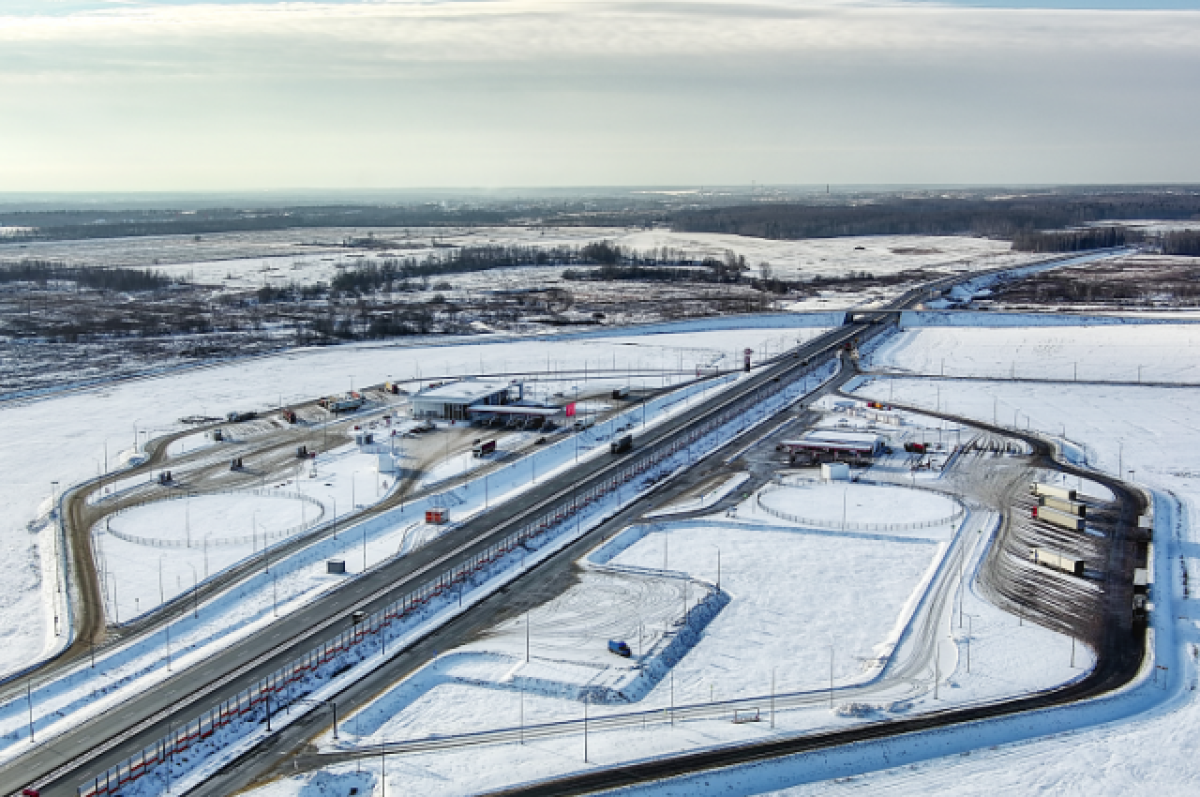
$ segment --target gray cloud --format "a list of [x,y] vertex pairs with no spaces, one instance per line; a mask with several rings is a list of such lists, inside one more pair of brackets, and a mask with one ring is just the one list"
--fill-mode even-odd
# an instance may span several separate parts
[[208,189],[304,186],[522,185],[792,182],[1083,182],[1200,179],[1197,136],[1200,13],[984,10],[843,3],[564,3],[498,1],[485,3],[187,7],[109,12],[44,19],[0,18],[0,86],[6,108],[0,134],[0,179],[9,190]]

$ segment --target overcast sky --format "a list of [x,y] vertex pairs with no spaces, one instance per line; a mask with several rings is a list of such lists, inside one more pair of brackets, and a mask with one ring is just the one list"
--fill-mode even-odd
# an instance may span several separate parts
[[934,3],[827,0],[656,2],[507,0],[441,2],[203,3],[194,1],[0,0],[0,191],[135,191],[350,187],[895,183],[1200,182],[1200,0],[1059,2]]

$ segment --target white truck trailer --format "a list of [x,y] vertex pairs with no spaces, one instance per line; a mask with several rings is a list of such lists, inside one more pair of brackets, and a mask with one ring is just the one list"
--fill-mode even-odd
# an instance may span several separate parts
[[1077,495],[1075,490],[1065,488],[1038,482],[1034,482],[1031,486],[1030,491],[1032,495],[1051,497],[1066,501],[1077,501]]
[[1050,496],[1039,496],[1038,499],[1039,506],[1051,508],[1062,512],[1080,517],[1086,517],[1086,505],[1078,502],[1065,500]]
[[1085,527],[1085,520],[1080,517],[1045,506],[1033,507],[1032,517],[1059,527],[1075,531],[1083,531]]
[[1029,558],[1036,564],[1056,570],[1078,576],[1083,576],[1085,566],[1083,560],[1074,559],[1050,550],[1041,548],[1033,548]]

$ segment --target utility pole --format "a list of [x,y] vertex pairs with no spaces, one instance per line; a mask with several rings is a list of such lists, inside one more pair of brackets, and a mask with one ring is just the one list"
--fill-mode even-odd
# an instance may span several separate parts
[[776,671],[773,666],[772,671],[770,709],[770,728],[774,729],[775,725],[775,707]]
[[940,641],[935,644],[935,670],[934,693],[934,699],[938,700],[938,689],[940,678]]
[[969,674],[971,670],[971,662],[970,645],[973,634],[973,615],[967,615],[968,621],[968,633],[966,639],[966,665],[967,673]]
[[964,593],[965,561],[965,551],[962,555],[964,558],[960,560],[960,577],[959,600],[959,627],[961,628],[963,622],[964,610],[963,612]]
[[829,699],[829,706],[832,710],[834,702],[834,648],[832,644],[830,647],[830,676]]

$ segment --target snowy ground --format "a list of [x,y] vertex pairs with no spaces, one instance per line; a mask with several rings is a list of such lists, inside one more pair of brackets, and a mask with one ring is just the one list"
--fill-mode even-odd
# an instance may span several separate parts
[[[185,602],[203,564],[222,565],[252,557],[263,568],[226,592],[192,606],[194,611],[160,633],[105,651],[97,657],[95,668],[85,665],[37,686],[30,701],[40,740],[99,712],[130,690],[138,690],[178,669],[254,632],[356,574],[422,544],[454,527],[424,524],[424,511],[431,506],[450,507],[452,523],[460,522],[501,501],[513,499],[534,483],[573,466],[578,459],[607,454],[609,441],[619,428],[643,421],[648,428],[688,409],[692,403],[729,388],[740,376],[731,376],[689,386],[646,402],[586,431],[537,448],[529,455],[448,491],[417,499],[327,537],[285,558],[272,558],[271,550],[250,544],[172,549],[167,557],[161,548],[130,543],[106,533],[100,536],[109,590],[109,608],[122,619],[180,595]],[[276,485],[324,504],[354,488],[355,467],[363,455],[351,446],[318,458],[316,472],[301,472],[299,488],[291,481]],[[22,739],[28,740],[27,701],[22,696],[0,706],[0,759],[14,755]],[[327,575],[326,561],[339,558],[346,563],[347,576]],[[146,509],[154,513],[177,512],[186,499]],[[241,500],[236,494],[211,499]]]
[[[978,269],[1026,261],[1036,256],[1012,252],[1009,243],[981,238],[944,236],[874,236],[782,241],[732,235],[612,228],[483,228],[404,228],[298,230],[205,235],[198,243],[190,236],[160,236],[132,239],[28,243],[19,254],[91,265],[151,266],[169,275],[203,284],[243,290],[269,285],[328,283],[341,267],[392,257],[422,259],[434,251],[445,254],[448,246],[514,245],[543,247],[576,246],[605,239],[625,248],[645,252],[666,247],[693,259],[723,258],[726,252],[744,256],[756,275],[765,261],[777,278],[790,279],[845,275],[849,271],[865,271],[881,276],[912,269]],[[447,275],[445,279],[462,291],[526,286],[549,279],[557,282],[561,267],[496,270],[479,274]],[[346,237],[365,237],[368,233],[401,244],[392,251],[368,252],[343,248],[339,243]]]
[[[826,728],[887,716],[880,705],[898,713],[1010,695],[1079,677],[1091,666],[1090,654],[1081,648],[1072,667],[1070,641],[1061,636],[1018,622],[968,592],[963,602],[965,626],[955,627],[955,601],[942,605],[935,621],[947,634],[937,645],[943,681],[939,698],[932,695],[932,671],[915,688],[909,675],[893,686],[881,679],[881,662],[910,658],[921,645],[910,618],[929,609],[920,600],[945,549],[948,529],[932,530],[929,539],[883,540],[867,536],[747,523],[739,512],[739,520],[685,521],[631,528],[587,557],[592,566],[620,568],[620,576],[669,581],[669,574],[686,573],[698,583],[716,581],[716,550],[721,552],[721,587],[732,599],[709,623],[699,641],[650,692],[630,706],[590,706],[592,724],[614,713],[653,710],[644,721],[614,730],[592,729],[588,744],[589,765],[605,765],[721,744]],[[643,645],[629,633],[640,619],[650,627],[670,611],[671,591],[630,589],[589,570],[578,586],[530,615],[532,663],[524,664],[525,626],[523,618],[500,626],[482,640],[447,654],[342,724],[343,744],[371,744],[542,722],[580,720],[580,700],[548,695],[545,681],[521,690],[517,681],[525,667],[559,676],[604,664],[603,640],[622,633],[638,656]],[[581,726],[555,737],[431,753],[408,753],[288,779],[255,792],[266,797],[306,794],[320,784],[369,782],[378,795],[383,774],[389,789],[416,789],[423,794],[463,794],[583,769]],[[669,721],[669,707],[747,697],[762,711],[762,723],[734,724],[732,708],[715,717]],[[972,568],[986,549],[976,532],[995,524],[994,516],[984,514],[967,525]],[[807,689],[813,695],[791,705],[781,696],[772,724],[767,721],[773,682],[776,694]],[[830,712],[825,702],[832,652],[838,711]],[[849,683],[862,683],[862,698],[844,690]],[[700,784],[691,784],[686,794],[709,791]],[[964,652],[973,645],[969,666]]]
[[[119,513],[93,531],[103,581],[106,611],[110,621],[125,623],[192,589],[194,585],[247,558],[260,557],[269,565],[270,552],[264,554],[264,539],[272,546],[315,525],[350,513],[352,505],[364,509],[389,494],[393,478],[377,472],[377,455],[348,444],[324,453],[314,464],[298,469],[291,477],[265,483],[265,496],[249,490],[160,501]],[[270,586],[286,600],[297,586],[287,580]],[[361,550],[340,552],[354,564],[362,559]],[[169,547],[152,544],[159,540],[170,543]]]
[[681,498],[645,515],[648,518],[659,517],[702,510],[712,506],[719,502],[751,478],[748,473],[738,473],[708,486],[697,494]]
[[[594,525],[668,475],[682,471],[695,457],[729,441],[731,436],[767,419],[772,413],[792,403],[813,387],[814,378],[806,378],[762,400],[761,412],[751,412],[733,419],[635,478],[633,482],[585,508],[578,519],[559,524],[558,532],[536,544],[527,564],[534,564]],[[527,566],[525,553],[512,553],[485,567],[472,582],[472,587],[465,594],[440,596],[411,616],[397,621],[387,649],[393,653],[448,618],[463,611],[504,584]],[[237,752],[263,736],[263,725],[253,721],[248,724],[236,724],[192,748],[190,756],[175,758],[173,783],[181,789],[198,783]],[[353,648],[327,665],[325,674],[310,675],[301,694],[316,698],[335,695],[344,681],[387,660],[371,654],[379,645],[378,640]],[[696,618],[711,617],[713,604],[707,599],[689,609],[687,626],[671,635],[673,648],[690,639]],[[652,417],[685,411],[688,404],[673,394],[647,403],[647,415]],[[166,784],[161,766],[131,790],[131,794],[157,794]],[[388,528],[394,524],[393,512],[359,525],[366,532]],[[621,428],[621,417],[603,424],[609,431]],[[832,364],[821,369],[820,379],[828,378],[832,372]],[[558,444],[542,451],[562,453],[565,446]],[[261,604],[259,599],[248,601],[243,598],[236,605]],[[599,426],[587,434],[601,434]],[[300,560],[302,553],[285,561]],[[278,721],[286,722],[286,712]],[[601,446],[594,453],[607,451]],[[473,495],[478,496],[477,484]]]
[[1073,327],[1043,326],[1012,329],[974,327],[926,328],[912,329],[886,345],[886,353],[876,356],[873,361],[889,368],[927,375],[1035,378],[1041,379],[1176,382],[1200,383],[1200,326],[1193,324],[1149,324],[1145,325]]
[[[1122,702],[1115,700],[1071,713],[1048,714],[1015,728],[1001,722],[954,740],[945,734],[940,742],[914,740],[907,756],[880,757],[881,748],[861,748],[855,760],[819,762],[801,759],[779,762],[778,766],[739,769],[712,786],[733,794],[764,793],[791,783],[812,783],[778,793],[792,795],[839,793],[850,789],[897,795],[1054,793],[1100,795],[1148,794],[1185,795],[1200,790],[1200,771],[1191,743],[1200,727],[1200,707],[1195,699],[1196,658],[1200,642],[1200,607],[1181,587],[1180,574],[1200,567],[1200,536],[1192,524],[1200,494],[1200,432],[1192,413],[1200,390],[1080,385],[1043,385],[1004,381],[981,383],[904,379],[864,385],[860,395],[932,406],[939,400],[954,412],[990,420],[997,405],[1001,423],[1017,423],[1056,437],[1064,432],[1090,465],[1114,474],[1117,470],[1160,493],[1155,592],[1158,662],[1165,667]],[[1190,344],[1190,328],[1159,327],[1076,330],[1020,328],[984,330],[977,341],[968,330],[916,330],[902,334],[872,357],[872,365],[883,368],[899,366],[927,372],[945,356],[947,373],[1005,376],[1013,349],[1035,357],[1040,350],[1064,363],[1080,361],[1080,377],[1126,377],[1143,364],[1164,375],[1186,373],[1200,364]],[[965,333],[965,340],[986,346],[981,353],[952,339]],[[1177,499],[1182,512],[1177,526],[1172,520],[1171,504]],[[688,781],[665,793],[685,793]],[[970,756],[938,757],[971,750]]]
[[[790,480],[786,485],[762,490],[754,507],[778,518],[805,518],[804,525],[814,525],[818,528],[834,528],[900,530],[891,527],[906,526],[914,528],[945,522],[959,512],[958,506],[947,497],[929,492],[893,486],[860,483]],[[742,517],[752,517],[748,511]]]
[[[548,340],[508,342],[454,341],[455,345],[417,347],[395,344],[376,344],[293,351],[287,354],[138,380],[0,407],[6,438],[0,450],[0,471],[9,475],[0,484],[0,503],[7,508],[0,525],[0,550],[12,565],[0,593],[0,673],[10,673],[39,659],[66,642],[66,636],[55,636],[51,609],[58,581],[50,565],[56,547],[45,519],[52,495],[100,473],[106,460],[112,469],[149,437],[182,428],[176,419],[189,415],[218,415],[233,409],[263,409],[387,380],[486,372],[614,368],[625,370],[672,368],[739,362],[741,347],[775,351],[820,333],[820,328],[795,328],[795,319],[771,315],[759,328],[754,316],[655,326],[652,334],[603,336],[609,329]],[[664,380],[651,376],[647,385],[658,387]],[[203,444],[193,437],[180,448]],[[339,514],[346,511],[339,498]]]
[[[517,726],[523,717],[526,724],[579,719],[583,708],[577,694],[561,694],[563,686],[595,685],[608,671],[628,669],[630,663],[605,651],[607,638],[627,639],[635,655],[652,656],[664,623],[675,623],[682,616],[687,581],[691,581],[691,603],[717,578],[717,553],[720,549],[721,587],[732,599],[707,625],[699,643],[633,703],[591,707],[592,717],[769,694],[773,676],[777,692],[818,689],[829,682],[831,643],[834,651],[834,676],[839,686],[868,679],[876,672],[871,666],[896,641],[907,604],[941,549],[935,542],[881,544],[872,540],[799,533],[793,529],[692,524],[686,522],[626,530],[633,543],[618,538],[607,546],[618,553],[590,557],[602,563],[565,594],[529,614],[531,661],[525,664],[525,618],[498,626],[481,640],[448,653],[362,711],[342,721],[342,737],[364,744]],[[397,760],[396,777],[424,794],[457,794],[512,781],[516,771],[496,771],[514,755],[530,759],[527,773],[569,771],[571,763],[560,758],[578,744],[569,734],[565,741],[545,740],[519,752],[515,744],[475,750],[476,774],[465,777],[456,752],[420,764]],[[725,721],[664,727],[658,720],[653,747],[666,752],[702,739],[745,736]],[[597,736],[593,762],[627,758],[628,734],[608,733]],[[802,727],[831,720],[826,711],[814,717],[799,711],[791,721],[780,717],[779,726]]]

